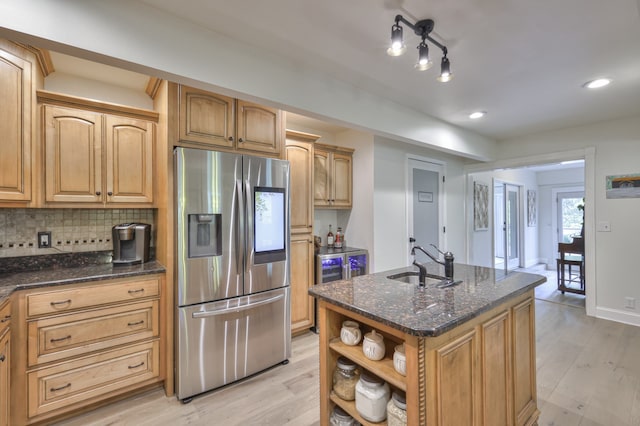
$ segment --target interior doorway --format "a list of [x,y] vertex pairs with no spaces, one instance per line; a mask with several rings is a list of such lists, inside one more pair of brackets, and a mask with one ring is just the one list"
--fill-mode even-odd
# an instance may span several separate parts
[[[444,230],[441,225],[443,221],[443,182],[444,165],[419,158],[408,158],[407,177],[407,187],[408,237],[414,237],[417,244],[427,249],[431,248],[431,243],[444,250],[443,243]],[[422,253],[418,252],[415,259],[419,262],[426,262],[431,260]],[[409,238],[407,238],[408,247],[407,256],[409,256],[410,248]],[[433,254],[437,255],[434,249]]]
[[521,220],[522,215],[520,205],[520,186],[515,185],[500,181],[494,179],[494,267],[497,269],[512,270],[520,267],[521,240],[520,236]]

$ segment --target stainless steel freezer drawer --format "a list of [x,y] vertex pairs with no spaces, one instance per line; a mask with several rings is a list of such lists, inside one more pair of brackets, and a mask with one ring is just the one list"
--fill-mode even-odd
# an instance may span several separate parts
[[184,399],[233,382],[265,369],[288,359],[291,355],[290,338],[290,291],[289,286],[266,292],[220,301],[177,308],[178,321],[177,338],[178,348],[176,356],[176,388],[178,399]]

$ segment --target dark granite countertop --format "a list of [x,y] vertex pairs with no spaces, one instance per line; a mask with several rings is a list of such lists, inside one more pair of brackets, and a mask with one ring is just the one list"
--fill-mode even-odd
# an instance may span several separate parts
[[0,303],[14,291],[39,287],[52,286],[120,278],[165,272],[165,267],[157,261],[151,261],[146,263],[126,266],[115,266],[111,263],[93,264],[71,267],[56,267],[32,271],[0,274]]
[[[460,284],[446,288],[437,288],[438,280],[428,278],[426,287],[390,279],[386,276],[409,271],[418,271],[414,266],[356,277],[352,279],[316,285],[309,290],[310,295],[400,330],[408,334],[424,337],[440,335],[513,298],[525,293],[546,281],[545,276],[518,272],[503,273],[504,271],[485,267],[455,264],[454,271],[454,280],[463,280]],[[442,266],[428,263],[428,273],[444,274]],[[416,283],[418,277],[411,277]]]

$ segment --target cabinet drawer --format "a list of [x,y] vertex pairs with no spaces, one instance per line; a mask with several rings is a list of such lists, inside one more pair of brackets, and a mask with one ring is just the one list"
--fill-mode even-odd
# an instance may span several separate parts
[[0,308],[0,335],[2,335],[5,330],[10,326],[11,309],[11,305],[8,299]]
[[46,314],[65,312],[113,303],[123,302],[150,297],[158,297],[160,292],[160,279],[156,277],[151,279],[139,279],[80,287],[34,293],[27,295],[27,316],[31,317]]
[[158,340],[75,360],[50,367],[41,369],[28,373],[28,408],[29,418],[56,410],[60,413],[78,408],[77,403],[90,403],[112,396],[126,387],[147,381],[159,377],[159,348]]
[[142,302],[78,313],[37,319],[28,322],[28,358],[29,366],[40,364],[73,356],[86,354],[94,351],[158,336],[159,330],[158,323],[159,319],[158,300],[150,300]]

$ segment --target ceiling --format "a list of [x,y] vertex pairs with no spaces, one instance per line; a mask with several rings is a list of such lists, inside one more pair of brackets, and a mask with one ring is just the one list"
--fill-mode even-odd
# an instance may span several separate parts
[[[329,74],[333,77],[433,116],[497,140],[501,140],[542,131],[625,117],[640,115],[640,0],[481,0],[321,0],[274,0],[268,1],[242,0],[182,0],[139,0],[144,3],[164,10],[196,24]],[[439,70],[440,51],[432,45],[430,50],[436,64],[431,70],[421,72],[414,69],[419,39],[405,26],[406,54],[396,58],[385,55],[395,14],[401,14],[411,22],[431,17],[436,22],[432,36],[448,47],[454,80],[445,84],[435,81]],[[584,82],[603,75],[614,80],[608,88],[589,91],[581,87]],[[487,115],[481,120],[470,120],[468,114],[477,110],[487,111]]]
[[[631,116],[640,115],[640,0],[540,0],[535,2],[522,0],[348,0],[273,0],[266,2],[251,0],[182,0],[138,0],[186,20],[330,75],[336,78],[429,115],[497,140],[503,140],[538,132]],[[414,69],[419,39],[405,26],[406,54],[398,58],[385,55],[395,14],[401,14],[411,22],[428,17],[435,20],[432,36],[448,47],[454,79],[446,84],[435,81],[439,71],[440,51],[430,45],[434,68],[422,72]],[[143,90],[147,79],[135,73],[97,65],[78,65],[77,59],[53,53],[55,70]],[[583,89],[582,84],[602,75],[614,80],[610,86],[597,90]],[[300,116],[291,116],[308,127],[323,125],[326,131],[340,129],[330,123],[312,122]],[[480,120],[469,120],[468,114],[479,109],[488,113]]]

